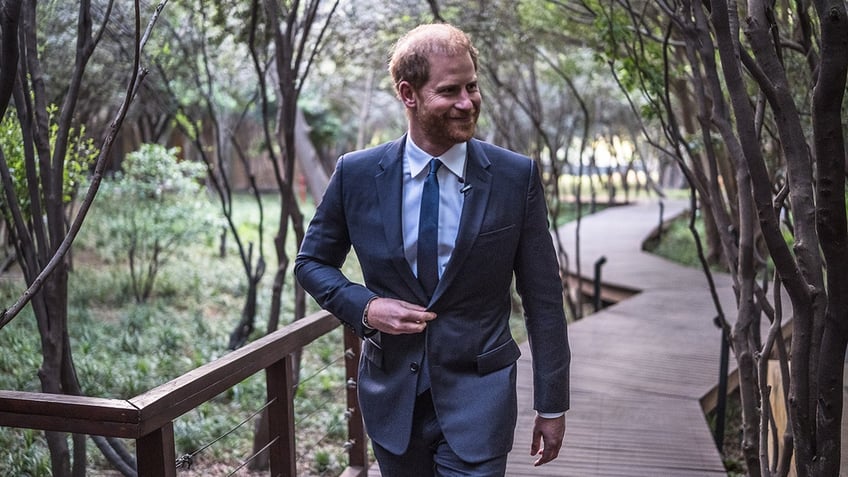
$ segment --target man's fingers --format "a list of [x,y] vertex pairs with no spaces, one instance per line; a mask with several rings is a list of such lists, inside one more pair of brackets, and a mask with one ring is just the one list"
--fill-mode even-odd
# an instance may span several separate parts
[[539,466],[549,462],[557,458],[561,447],[561,442],[550,442],[546,440],[544,436],[540,434],[542,445],[539,445],[539,440],[535,440],[531,446],[531,455],[535,456],[540,455],[542,456],[534,462],[534,466]]
[[402,307],[408,310],[424,312],[426,309],[425,307],[412,303],[400,300],[392,300],[396,303]]
[[558,457],[563,441],[565,426],[565,417],[561,416],[557,418],[548,419],[537,416],[535,421],[531,443],[531,456],[541,456],[534,462],[534,466],[539,466],[547,463]]
[[426,308],[410,303],[402,302],[406,312],[399,316],[400,321],[403,322],[402,325],[409,333],[418,333],[427,327],[427,322],[436,318],[436,314],[426,310]]
[[387,298],[378,298],[372,302],[369,309],[368,318],[370,326],[382,332],[390,334],[410,334],[422,332],[426,327],[428,322],[436,318],[436,314],[428,311],[422,306],[400,300]]
[[399,302],[406,312],[403,316],[404,320],[419,322],[429,321],[435,318],[437,314],[426,310],[426,308],[412,303],[399,301]]
[[414,322],[419,324],[424,323],[431,321],[436,318],[436,314],[431,312],[416,312],[405,317],[405,320],[408,321]]
[[555,447],[547,447],[542,449],[541,453],[541,457],[534,462],[534,466],[539,466],[547,463],[557,458],[559,453],[559,448]]
[[534,430],[531,441],[530,456],[534,456],[538,455],[541,447],[540,442],[541,444],[541,440],[542,434],[538,430]]

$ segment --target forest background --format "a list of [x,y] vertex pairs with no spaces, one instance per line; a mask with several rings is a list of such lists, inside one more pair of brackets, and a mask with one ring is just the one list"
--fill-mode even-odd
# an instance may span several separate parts
[[[74,2],[0,1],[0,133],[0,174],[7,249],[0,334],[4,351],[0,365],[4,389],[126,397],[184,372],[306,314],[312,307],[291,276],[289,264],[338,154],[398,137],[406,121],[385,72],[388,49],[400,34],[421,22],[450,21],[470,33],[481,52],[480,79],[484,100],[479,137],[528,155],[540,164],[554,225],[569,205],[578,210],[682,186],[690,190],[692,226],[703,270],[718,266],[733,276],[738,309],[716,311],[739,365],[744,437],[741,449],[750,475],[835,475],[839,465],[844,353],[848,342],[848,276],[838,272],[848,266],[843,105],[848,64],[848,22],[843,1],[794,2],[584,1],[351,1],[205,0],[165,3],[97,0]],[[93,437],[99,452],[86,452],[86,437],[2,429],[3,474],[83,475],[87,468],[114,467],[132,476],[134,461],[124,442]],[[177,428],[179,452],[192,452],[222,433],[244,409],[254,409],[261,392],[247,382],[216,402],[233,411],[201,409]],[[780,362],[791,425],[785,435],[774,434],[765,375],[768,357]],[[304,399],[324,421],[315,426],[318,441],[331,439],[340,414],[319,401]],[[335,452],[316,446],[303,461],[328,473],[343,466]],[[559,236],[563,276],[579,274],[578,244]],[[582,317],[582,297],[564,283],[570,321]],[[229,462],[245,452],[231,445],[209,459]],[[303,369],[322,369],[333,357],[304,358]],[[331,376],[313,391],[332,394]]]

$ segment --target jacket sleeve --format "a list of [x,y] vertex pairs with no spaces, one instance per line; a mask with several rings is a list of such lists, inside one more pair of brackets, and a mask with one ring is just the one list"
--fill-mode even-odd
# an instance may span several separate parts
[[541,180],[536,165],[532,163],[527,192],[525,216],[515,266],[517,292],[521,295],[534,372],[534,407],[538,412],[554,413],[569,410],[569,380],[570,352],[563,304],[562,287],[557,258],[549,229],[547,211]]
[[341,268],[346,259],[351,248],[351,244],[343,202],[344,180],[343,166],[344,156],[338,162],[322,200],[308,228],[299,252],[296,258],[294,268],[296,277],[300,284],[318,303],[324,309],[331,313],[356,332],[358,336],[364,337],[368,331],[362,324],[362,318],[366,304],[376,295],[363,285],[352,282],[342,273]]

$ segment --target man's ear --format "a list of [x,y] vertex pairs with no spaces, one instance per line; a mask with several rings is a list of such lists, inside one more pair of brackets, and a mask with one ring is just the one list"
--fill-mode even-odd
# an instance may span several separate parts
[[414,89],[410,83],[406,81],[401,81],[398,86],[398,95],[400,99],[403,103],[405,107],[410,108],[415,108],[417,105],[417,100]]

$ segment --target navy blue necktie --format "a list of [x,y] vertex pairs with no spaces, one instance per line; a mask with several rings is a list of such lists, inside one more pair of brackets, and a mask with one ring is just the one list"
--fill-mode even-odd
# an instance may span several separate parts
[[419,219],[419,227],[417,261],[418,278],[427,293],[428,298],[432,296],[439,279],[438,268],[438,232],[439,210],[439,188],[437,172],[442,164],[441,160],[433,158],[430,162],[430,168],[424,184]]

